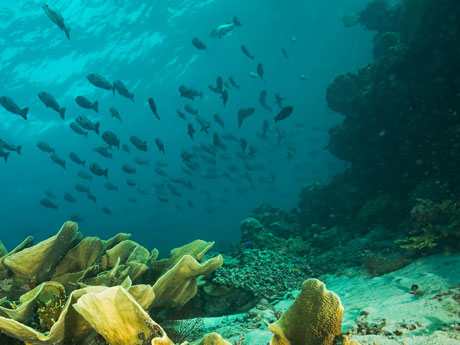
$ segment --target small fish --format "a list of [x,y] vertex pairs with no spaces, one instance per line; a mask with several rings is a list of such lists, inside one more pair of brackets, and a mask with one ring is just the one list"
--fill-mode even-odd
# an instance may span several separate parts
[[136,173],[136,168],[133,167],[127,164],[125,164],[122,166],[122,170],[126,173],[128,174],[132,174]]
[[111,131],[106,131],[102,134],[102,138],[110,147],[115,146],[118,148],[119,151],[120,145],[120,139]]
[[147,151],[147,141],[141,139],[136,136],[131,136],[130,138],[130,142],[138,149],[142,151]]
[[290,116],[293,110],[293,107],[291,106],[287,106],[282,109],[275,118],[275,122],[277,122],[285,119]]
[[43,141],[39,141],[37,144],[37,147],[41,150],[48,153],[54,153],[55,151],[56,150],[47,143]]
[[103,207],[102,210],[103,213],[107,215],[111,215],[112,213],[112,212],[109,208],[105,207]]
[[82,96],[78,96],[75,98],[75,102],[81,107],[86,109],[93,110],[96,112],[98,112],[98,101],[93,102],[89,101],[86,97]]
[[234,17],[232,22],[230,23],[220,25],[213,29],[210,35],[210,37],[216,37],[221,38],[229,33],[233,30],[235,26],[241,26],[241,24],[236,17]]
[[167,196],[166,195],[158,194],[157,193],[157,197],[160,202],[164,203],[168,203],[169,201]]
[[223,80],[221,76],[219,76],[216,78],[216,82],[218,93],[222,93],[223,89]]
[[86,171],[82,170],[80,170],[78,174],[78,178],[79,177],[86,180],[92,180],[92,176],[87,173]]
[[228,100],[228,94],[227,90],[225,90],[222,92],[221,99],[222,97],[224,108]]
[[224,127],[224,122],[223,120],[218,113],[217,113],[213,115],[215,122],[219,124],[223,129]]
[[130,149],[128,145],[127,144],[123,144],[122,147],[122,148],[125,152],[130,153]]
[[151,194],[147,191],[147,190],[140,187],[137,187],[136,191],[141,195],[147,196]]
[[114,107],[110,107],[110,109],[109,110],[112,116],[112,118],[117,118],[121,123],[122,121],[119,111]]
[[192,39],[192,43],[197,49],[202,50],[206,50],[207,48],[207,47],[199,38],[195,37]]
[[178,109],[176,109],[176,111],[180,118],[186,121],[186,117],[185,113]]
[[136,157],[134,160],[135,163],[142,166],[149,166],[150,164],[150,160],[140,159],[142,158]]
[[0,105],[2,105],[5,109],[11,113],[18,115],[22,117],[26,120],[27,120],[27,116],[29,108],[28,107],[21,109],[19,107],[10,97],[6,96],[1,96],[0,99]]
[[76,119],[76,123],[82,128],[87,130],[91,130],[95,132],[95,133],[99,135],[99,129],[100,123],[98,122],[93,123],[85,116],[78,116]]
[[126,182],[128,185],[133,187],[136,186],[136,182],[135,181],[131,179],[127,179]]
[[124,97],[129,99],[134,102],[134,94],[130,92],[129,91],[122,81],[118,80],[115,80],[113,84],[114,89],[118,92],[118,94]]
[[240,89],[240,86],[235,82],[234,78],[230,76],[229,78],[228,78],[233,87],[238,88],[236,89]]
[[52,199],[56,199],[56,195],[50,190],[45,190],[45,195],[50,198]]
[[257,73],[253,72],[249,72],[249,77],[253,79],[259,79],[259,77]]
[[90,83],[95,86],[102,89],[111,91],[115,92],[115,89],[112,83],[111,83],[104,77],[99,74],[95,73],[87,74],[87,78]]
[[72,214],[69,218],[71,221],[76,222],[83,222],[84,220],[85,219],[81,216],[76,214]]
[[69,193],[65,193],[64,196],[64,200],[70,203],[75,203],[77,201],[75,197],[74,197]]
[[44,92],[40,92],[38,95],[39,99],[42,101],[45,106],[54,110],[59,113],[59,114],[63,120],[64,119],[66,108],[64,107],[61,108],[56,100],[50,93]]
[[70,28],[66,26],[62,15],[60,11],[52,6],[45,3],[42,7],[44,11],[49,18],[54,23],[59,27],[61,31],[64,31],[67,38],[70,39]]
[[307,75],[302,74],[299,76],[300,80],[306,81],[310,79],[309,78]]
[[238,112],[238,126],[240,129],[244,119],[250,116],[255,112],[255,108],[240,108]]
[[54,163],[59,165],[65,169],[66,169],[66,161],[61,158],[58,156],[53,152],[51,155],[51,158]]
[[181,153],[181,157],[183,162],[191,162],[191,159],[195,157],[195,155],[190,153],[186,151],[182,151]]
[[200,127],[200,132],[204,132],[208,134],[208,129],[210,128],[210,124],[209,121],[208,121],[203,118],[197,116],[196,121],[200,124],[201,128]]
[[155,103],[153,99],[154,98],[149,98],[148,101],[149,107],[150,105],[151,110],[155,116],[156,116],[159,121],[160,119],[160,118],[157,112],[157,108]]
[[267,94],[267,90],[265,89],[261,91],[259,95],[259,102],[264,109],[270,112],[272,112],[272,108],[271,107],[267,105],[266,100]]
[[8,151],[15,152],[19,155],[21,155],[21,153],[22,145],[15,145],[2,139],[0,139],[0,149],[2,149]]
[[286,59],[290,59],[290,58],[287,53],[285,49],[283,48],[281,48],[281,51],[283,55]]
[[135,203],[138,201],[134,198],[130,197],[129,199],[128,197],[128,201],[132,202],[130,203]]
[[0,157],[4,158],[5,163],[7,163],[8,159],[8,158],[10,154],[9,152],[5,152],[0,146]]
[[164,145],[161,139],[156,137],[155,142],[159,150],[165,154],[165,150]]
[[43,207],[57,210],[58,208],[58,206],[54,204],[51,200],[44,198],[40,200],[40,203]]
[[111,153],[110,148],[109,146],[101,145],[97,145],[99,146],[95,146],[92,151],[95,152],[99,153],[102,156],[106,158],[113,158],[112,151]]
[[259,77],[263,80],[264,80],[264,69],[262,64],[260,62],[257,67],[257,73]]
[[108,177],[108,168],[104,169],[100,167],[97,163],[92,163],[89,168],[92,173],[97,176],[105,176],[106,180]]
[[104,185],[104,186],[107,190],[114,191],[118,191],[118,186],[117,186],[110,182],[106,182]]
[[252,60],[254,60],[254,56],[250,53],[248,49],[245,45],[241,45],[241,49],[245,56],[246,56]]
[[155,167],[154,171],[156,171],[154,172],[160,176],[166,177],[167,175],[167,173],[159,167]]
[[88,193],[86,192],[90,191],[90,188],[88,186],[84,186],[80,184],[77,184],[75,187],[76,190],[81,193]]
[[266,133],[269,128],[269,124],[268,120],[266,120],[263,122],[262,131],[262,135],[265,139],[266,136]]
[[77,164],[82,166],[85,167],[85,164],[86,162],[80,158],[79,157],[76,153],[72,152],[70,153],[69,154],[69,158],[74,162]]
[[75,122],[71,122],[69,126],[74,132],[87,138],[88,134],[89,133],[85,131]]
[[96,196],[89,191],[87,193],[87,198],[90,200],[94,201],[94,203],[98,202],[96,200]]
[[193,126],[190,122],[188,125],[188,134],[193,141],[194,139],[194,135],[196,131],[195,130],[193,127]]
[[188,104],[187,103],[184,107],[185,110],[189,113],[194,115],[198,115],[198,110],[193,108],[193,107]]
[[219,136],[215,131],[213,134],[213,144],[214,146],[223,150],[226,150],[226,146],[222,141]]
[[200,97],[202,100],[203,96],[203,92],[200,92],[192,88],[187,87],[183,85],[180,85],[179,87],[180,97],[188,98],[189,99],[194,100],[195,97]]
[[246,148],[248,143],[246,139],[242,138],[240,140],[240,146],[243,153],[245,152]]
[[282,103],[285,99],[286,98],[281,97],[279,93],[276,93],[275,96],[275,101],[277,105],[281,108],[285,108],[284,107]]

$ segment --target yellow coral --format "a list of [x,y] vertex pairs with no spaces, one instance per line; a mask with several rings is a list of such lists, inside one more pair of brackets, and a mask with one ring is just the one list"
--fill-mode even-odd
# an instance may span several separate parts
[[220,334],[213,332],[204,336],[200,342],[199,345],[231,345],[231,343],[223,339]]

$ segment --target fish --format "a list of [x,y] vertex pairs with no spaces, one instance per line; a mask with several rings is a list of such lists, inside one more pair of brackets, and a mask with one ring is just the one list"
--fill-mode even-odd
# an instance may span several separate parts
[[120,95],[124,97],[129,99],[134,102],[134,94],[130,92],[129,91],[122,81],[118,80],[117,80],[113,82],[114,91],[115,89],[118,93]]
[[64,200],[70,203],[75,203],[77,201],[75,197],[74,197],[69,193],[65,193],[64,196]]
[[157,194],[157,197],[160,202],[164,203],[168,203],[169,201],[167,196],[162,194]]
[[218,93],[222,93],[223,89],[223,80],[221,76],[219,76],[216,78],[216,82]]
[[229,91],[225,90],[222,92],[221,99],[222,97],[224,108],[228,100],[228,92]]
[[219,136],[215,131],[213,134],[213,144],[214,146],[219,148],[223,150],[226,150],[226,146],[222,141]]
[[145,152],[148,150],[147,145],[147,141],[141,139],[136,136],[131,136],[130,138],[130,142],[138,149]]
[[299,76],[300,80],[306,81],[310,79],[309,78],[307,75],[303,74],[302,74]]
[[191,159],[195,157],[195,155],[190,153],[186,151],[182,151],[181,153],[181,157],[183,162],[191,162]]
[[138,157],[137,156],[134,160],[135,163],[139,165],[146,166],[150,165],[150,160],[145,160]]
[[188,104],[187,103],[184,107],[185,110],[189,113],[194,115],[198,115],[198,110],[193,108],[193,107]]
[[156,171],[154,172],[160,176],[166,177],[167,175],[167,174],[164,170],[159,167],[155,167],[154,171]]
[[290,116],[293,110],[293,107],[291,106],[287,106],[282,109],[281,110],[275,118],[275,122],[277,122],[285,119]]
[[93,147],[92,151],[95,152],[99,153],[102,156],[106,158],[113,158],[113,156],[109,146],[102,145],[98,145],[98,146]]
[[109,110],[112,116],[112,118],[117,118],[121,123],[122,121],[119,111],[114,107],[110,107]]
[[59,165],[65,169],[66,169],[66,161],[58,156],[53,152],[52,154],[51,152],[51,158],[54,163]]
[[127,144],[123,144],[122,147],[122,148],[125,152],[130,153],[130,149],[128,145]]
[[89,191],[85,194],[87,194],[87,198],[90,200],[94,201],[94,203],[98,202],[96,200],[96,196]]
[[245,45],[241,45],[241,49],[245,56],[246,56],[252,60],[254,60],[254,56],[250,53],[248,49]]
[[194,45],[197,49],[202,50],[206,50],[207,48],[207,47],[199,38],[195,37],[192,40],[193,47]]
[[75,189],[79,192],[84,193],[88,193],[86,192],[90,191],[90,188],[88,186],[84,186],[80,184],[77,184],[75,187]]
[[0,157],[4,158],[5,163],[7,163],[9,155],[11,154],[8,152],[3,151],[3,150],[0,146]]
[[261,91],[259,95],[259,102],[264,109],[270,112],[272,112],[272,108],[271,107],[267,105],[266,101],[267,91],[266,89],[265,89]]
[[104,206],[102,209],[102,212],[107,215],[111,215],[112,213],[112,211],[108,208]]
[[217,94],[221,94],[222,91],[216,86],[210,84],[209,86],[208,84],[209,89],[213,92]]
[[108,177],[108,168],[104,169],[100,167],[97,163],[92,163],[89,168],[92,173],[97,176],[105,176],[106,180]]
[[60,117],[64,120],[66,109],[65,107],[60,107],[58,103],[54,97],[49,93],[45,92],[40,92],[38,95],[39,99],[42,101],[45,106],[54,110],[59,113]]
[[188,126],[188,134],[193,141],[194,139],[194,135],[196,131],[195,130],[193,126],[193,124],[189,123]]
[[176,109],[176,111],[180,118],[186,121],[186,117],[185,113],[178,109]]
[[248,143],[246,139],[242,138],[240,140],[240,146],[243,153],[245,152],[246,148]]
[[85,116],[81,115],[76,118],[76,122],[80,127],[89,131],[89,130],[93,131],[97,134],[99,135],[99,129],[100,123],[98,122],[93,123]]
[[263,80],[264,80],[264,69],[262,64],[260,62],[257,67],[257,73],[259,77]]
[[138,201],[134,198],[130,197],[129,199],[128,197],[128,201],[133,202],[131,203],[135,203]]
[[255,108],[240,108],[238,112],[238,126],[240,129],[244,119],[250,116],[255,112]]
[[156,164],[157,166],[162,167],[167,167],[168,165],[168,163],[160,161],[157,161]]
[[269,128],[269,125],[268,120],[266,120],[263,122],[262,131],[262,135],[265,139],[266,136],[266,133]]
[[290,59],[290,58],[287,53],[285,49],[283,48],[281,48],[281,51],[283,55],[286,59]]
[[59,207],[50,200],[45,198],[44,198],[40,200],[40,203],[43,207],[57,210],[58,208]]
[[202,100],[203,96],[203,92],[200,92],[192,88],[187,87],[184,85],[180,85],[179,87],[180,97],[188,98],[189,99],[194,100],[195,97],[200,97]]
[[233,87],[238,88],[236,89],[240,89],[240,86],[235,82],[234,78],[230,76],[229,78],[228,78]]
[[72,214],[69,218],[71,221],[76,222],[83,222],[84,220],[85,219],[81,216],[76,214]]
[[52,199],[56,199],[56,195],[50,190],[45,190],[45,195],[50,198]]
[[210,128],[210,124],[209,121],[205,120],[204,118],[196,116],[198,117],[196,119],[199,124],[200,124],[201,128],[200,127],[200,132],[204,132],[208,134],[208,129]]
[[8,151],[15,152],[19,155],[21,155],[21,153],[22,145],[15,145],[2,139],[0,139],[0,149],[2,149]]
[[157,112],[157,108],[155,103],[152,97],[151,96],[148,100],[148,103],[151,109],[151,110],[155,116],[156,116],[159,121],[160,119],[160,118]]
[[111,131],[106,131],[102,134],[102,138],[110,147],[115,146],[118,148],[119,151],[120,145],[120,140],[116,135],[116,134]]
[[92,176],[87,173],[86,171],[82,170],[81,169],[78,173],[78,177],[79,177],[86,180],[92,180]]
[[78,96],[75,98],[75,102],[81,107],[86,109],[93,110],[96,112],[98,112],[98,101],[93,102],[89,101],[86,97],[82,96]]
[[223,129],[224,127],[224,122],[223,120],[218,113],[217,113],[213,115],[215,122],[219,124]]
[[164,145],[161,139],[157,137],[156,139],[155,137],[155,142],[159,150],[165,154],[165,150]]
[[126,182],[128,185],[133,187],[136,186],[136,182],[135,181],[131,179],[127,179]]
[[77,164],[82,166],[85,167],[85,165],[86,161],[82,160],[76,153],[72,152],[69,153],[69,158],[74,162]]
[[9,112],[22,117],[26,120],[27,120],[27,116],[29,109],[28,107],[21,109],[10,97],[6,96],[1,96],[0,99],[0,105],[1,105]]
[[55,151],[56,150],[47,143],[43,141],[39,141],[37,144],[37,147],[41,150],[48,153],[54,153]]
[[89,133],[85,131],[75,122],[71,122],[69,126],[74,132],[87,138],[88,134]]
[[214,28],[210,34],[210,37],[218,37],[219,39],[231,32],[234,28],[236,26],[241,26],[241,24],[235,16],[232,21],[233,22],[220,25]]
[[95,73],[87,74],[87,78],[90,83],[96,87],[106,90],[113,91],[114,94],[115,90],[115,89],[113,84],[109,82],[106,78],[99,74]]
[[249,72],[249,77],[253,79],[259,79],[259,77],[257,73],[253,72]]
[[110,182],[106,182],[104,185],[104,186],[107,190],[114,191],[118,191],[118,186],[117,186]]
[[60,11],[54,7],[48,4],[43,4],[42,8],[51,21],[57,25],[62,32],[63,30],[66,36],[70,41],[70,33],[71,29],[65,25],[64,19]]
[[127,164],[125,164],[122,166],[122,170],[126,173],[128,174],[132,174],[136,173],[136,168],[133,167]]
[[275,96],[275,101],[277,105],[281,108],[285,108],[284,107],[282,103],[285,99],[286,98],[281,97],[279,93],[276,93]]
[[147,190],[140,187],[137,187],[136,191],[141,195],[147,196],[151,194],[147,191]]

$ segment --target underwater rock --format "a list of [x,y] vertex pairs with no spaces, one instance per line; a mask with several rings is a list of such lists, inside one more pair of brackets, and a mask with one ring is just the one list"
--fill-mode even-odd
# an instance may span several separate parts
[[213,332],[204,336],[200,342],[199,345],[231,345],[231,343],[223,339],[221,335],[217,333]]
[[257,219],[253,218],[245,218],[241,223],[241,242],[244,243],[250,242],[255,240],[257,235],[261,233],[264,229],[262,225]]

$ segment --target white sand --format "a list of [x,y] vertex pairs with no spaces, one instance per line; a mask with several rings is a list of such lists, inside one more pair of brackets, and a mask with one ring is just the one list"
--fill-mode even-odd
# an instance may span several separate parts
[[[433,256],[418,260],[402,269],[383,276],[372,278],[364,277],[361,272],[356,272],[350,277],[321,277],[326,283],[327,289],[336,292],[340,297],[345,309],[342,327],[342,331],[356,326],[355,319],[360,316],[362,310],[369,314],[364,320],[372,325],[381,323],[382,319],[386,319],[386,326],[382,329],[387,335],[354,335],[353,338],[362,344],[397,345],[460,345],[460,303],[454,300],[453,296],[460,293],[460,255],[449,256]],[[237,339],[239,334],[244,333],[247,339],[242,344],[253,345],[266,345],[271,338],[271,334],[262,322],[249,322],[247,313],[219,318],[207,318],[205,322],[209,331],[215,331],[221,334],[232,343]],[[285,311],[292,302],[292,298],[275,304],[275,309]],[[275,319],[271,310],[257,311],[265,319]],[[421,294],[414,295],[409,293],[413,284],[418,284]],[[448,290],[451,293],[439,298],[433,297]],[[403,325],[416,328],[412,330],[405,329]],[[401,331],[402,335],[394,335],[395,331]],[[254,325],[260,326],[254,329]]]

